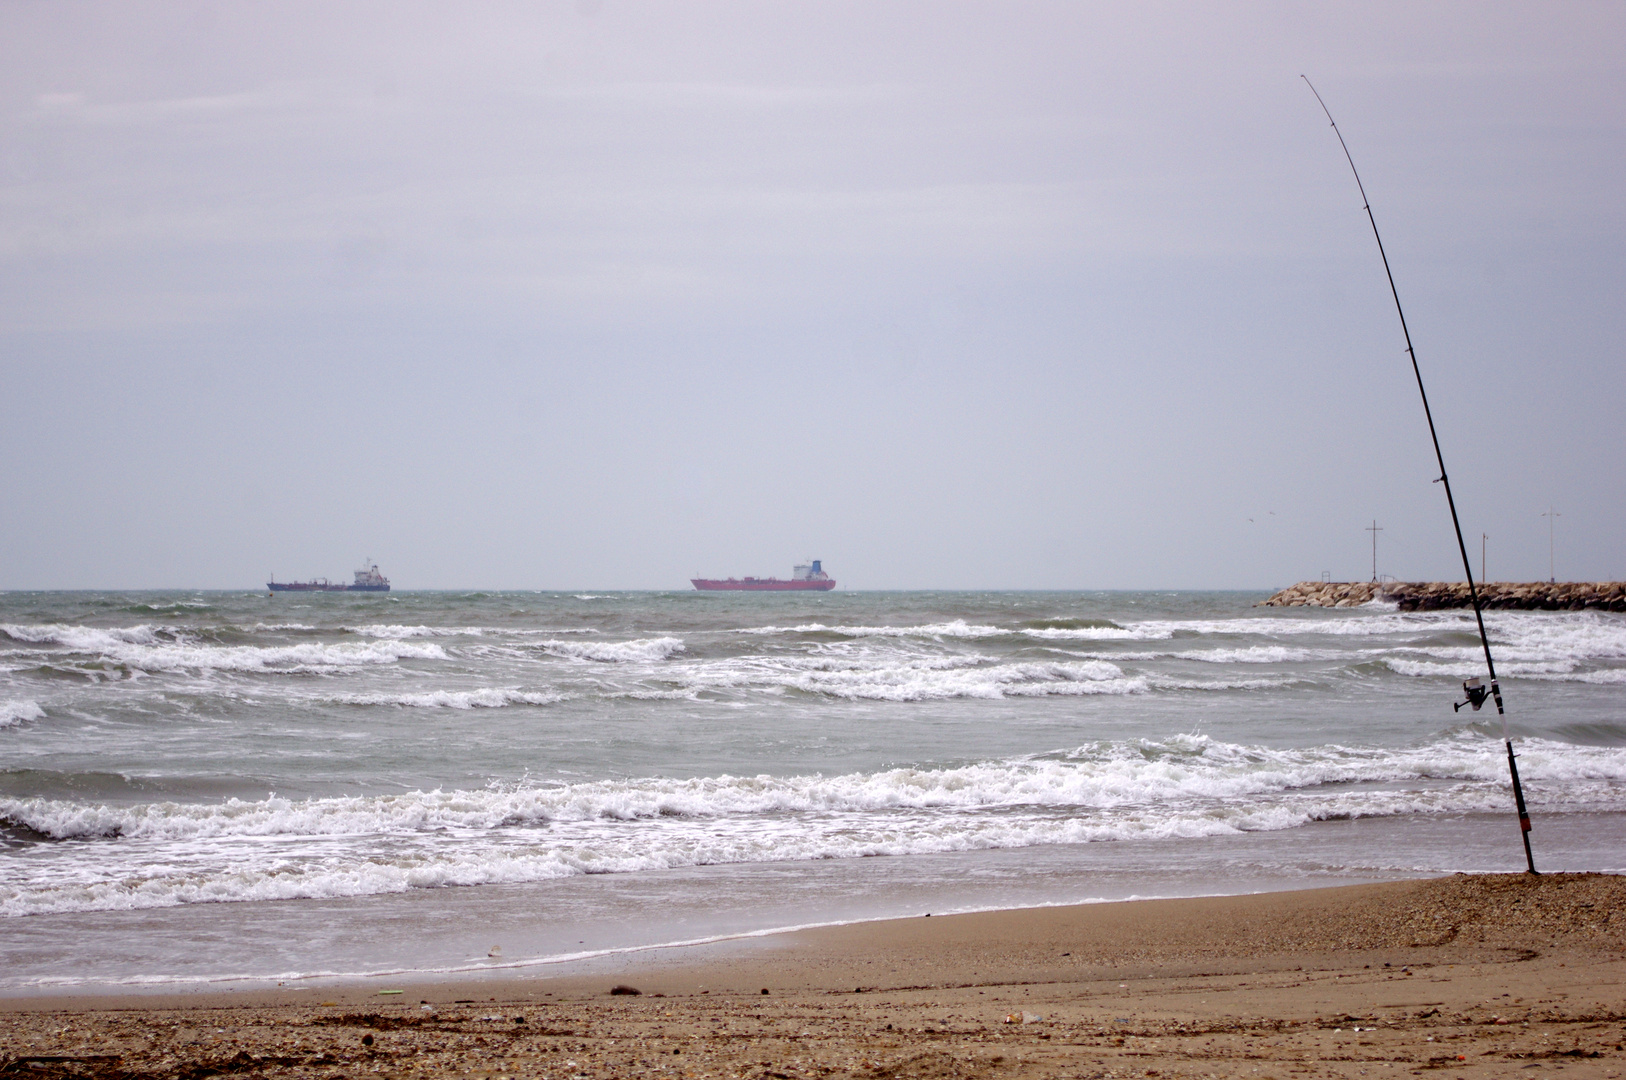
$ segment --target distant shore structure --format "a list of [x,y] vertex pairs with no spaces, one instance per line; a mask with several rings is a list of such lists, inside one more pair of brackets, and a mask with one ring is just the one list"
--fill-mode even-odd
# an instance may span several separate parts
[[695,578],[690,581],[695,589],[702,591],[829,591],[836,587],[836,581],[823,571],[820,559],[812,559],[807,563],[795,565],[791,579],[744,577],[746,578],[709,579]]
[[[1472,607],[1467,582],[1351,582],[1303,581],[1268,597],[1260,606],[1280,607],[1303,606],[1332,607],[1354,607],[1375,601],[1394,603],[1402,612]],[[1548,610],[1593,610],[1626,611],[1626,582],[1519,583],[1497,582],[1479,585],[1479,597],[1483,609]]]
[[389,592],[391,588],[389,579],[382,575],[377,564],[369,558],[364,561],[363,568],[355,571],[353,584],[333,583],[324,578],[301,582],[275,582],[273,573],[267,584],[270,593],[285,592]]

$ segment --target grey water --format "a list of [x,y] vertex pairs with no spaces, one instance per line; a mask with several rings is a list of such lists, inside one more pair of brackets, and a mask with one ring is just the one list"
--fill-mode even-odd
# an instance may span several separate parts
[[[512,971],[583,955],[852,919],[1140,896],[1235,892],[1523,866],[1498,719],[1488,711],[1453,713],[1462,678],[1484,674],[1469,613],[1261,608],[1255,593],[832,593],[10,593],[0,599],[0,987],[12,993],[97,985],[171,987],[400,972]],[[1626,842],[1626,616],[1597,612],[1493,612],[1487,616],[1544,869],[1621,870]]]

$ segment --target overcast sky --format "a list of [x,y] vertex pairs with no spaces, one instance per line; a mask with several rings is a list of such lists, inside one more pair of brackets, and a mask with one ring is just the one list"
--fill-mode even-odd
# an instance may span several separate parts
[[1552,505],[1560,579],[1626,578],[1626,265],[1626,5],[1592,4],[623,3],[86,3],[7,0],[0,26],[0,588],[258,587],[267,577],[343,576],[371,554],[399,588],[685,588],[690,575],[787,575],[794,561],[819,556],[844,588],[1248,588],[1371,575],[1370,522],[1379,523],[1378,571],[1407,579],[1462,576],[1420,404],[1379,260],[1348,165],[1300,73],[1316,81],[1361,168],[1409,318],[1477,571],[1483,532],[1492,579],[1546,579]]

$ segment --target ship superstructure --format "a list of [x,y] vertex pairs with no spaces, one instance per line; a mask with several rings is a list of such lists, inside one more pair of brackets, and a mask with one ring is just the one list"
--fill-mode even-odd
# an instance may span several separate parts
[[837,583],[824,572],[820,560],[814,559],[807,563],[795,565],[790,580],[774,578],[758,578],[754,577],[719,579],[690,579],[694,588],[703,591],[828,591],[834,589]]

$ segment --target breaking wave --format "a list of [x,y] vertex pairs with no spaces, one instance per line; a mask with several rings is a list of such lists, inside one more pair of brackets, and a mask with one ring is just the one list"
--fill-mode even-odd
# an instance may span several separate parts
[[348,695],[332,699],[335,703],[362,706],[393,706],[413,708],[447,708],[464,710],[479,708],[500,708],[512,705],[546,705],[565,700],[565,696],[555,693],[524,691],[517,687],[504,687],[467,690],[439,690],[414,693]]
[[548,654],[561,658],[608,663],[647,662],[663,660],[685,650],[684,641],[674,637],[649,638],[617,642],[578,642],[547,640],[540,643],[539,647]]
[[[1062,753],[938,768],[914,767],[830,776],[719,776],[682,779],[646,778],[563,784],[510,784],[482,789],[316,799],[229,800],[217,805],[161,803],[122,807],[36,799],[0,799],[0,818],[56,839],[80,837],[163,838],[290,835],[314,836],[381,835],[455,829],[487,829],[600,819],[630,821],[677,816],[695,818],[818,812],[863,812],[903,808],[1062,807],[1087,810],[1129,805],[1166,805],[1182,799],[1236,799],[1336,785],[1417,781],[1502,784],[1506,762],[1500,740],[1462,734],[1408,751],[1336,745],[1290,750],[1222,743],[1200,735],[1093,745]],[[1546,799],[1561,802],[1571,795],[1567,785],[1582,781],[1626,782],[1626,748],[1575,746],[1531,738],[1520,743],[1521,771],[1532,786],[1554,781]]]
[[[1505,810],[1505,758],[1499,741],[1462,732],[1405,751],[1333,745],[1293,750],[1225,743],[1198,736],[1100,743],[1054,754],[944,766],[824,775],[648,778],[363,796],[114,806],[53,799],[0,799],[0,821],[54,840],[115,840],[99,860],[76,858],[58,873],[0,877],[0,911],[9,914],[304,896],[333,896],[719,863],[859,857],[1133,839],[1151,840],[1294,828],[1313,821],[1404,814],[1456,814]],[[1520,759],[1532,805],[1544,812],[1626,809],[1626,750],[1524,740]],[[252,866],[229,863],[213,854],[220,839],[285,838]]]
[[35,721],[43,718],[45,713],[36,701],[28,699],[0,701],[0,728],[17,726],[25,722]]

